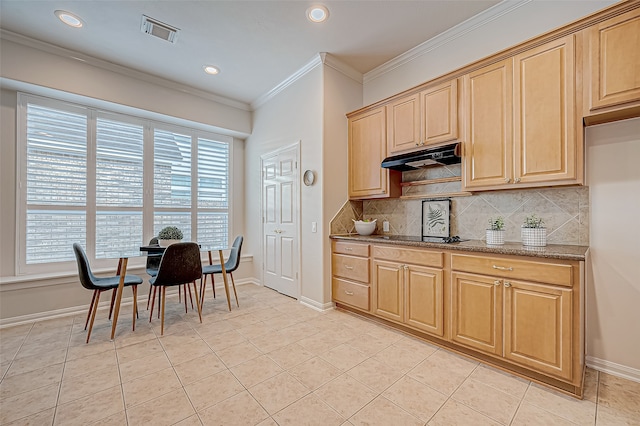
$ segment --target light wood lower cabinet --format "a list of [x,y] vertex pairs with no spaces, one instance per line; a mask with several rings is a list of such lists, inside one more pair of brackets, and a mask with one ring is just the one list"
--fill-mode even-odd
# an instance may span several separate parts
[[[452,341],[489,354],[499,356],[528,368],[564,379],[573,379],[574,324],[573,283],[570,266],[538,262],[524,262],[516,260],[483,256],[453,254],[452,259]],[[545,283],[512,279],[528,266],[536,264],[540,274],[531,272],[531,279],[539,279],[553,272],[563,271],[562,266],[570,268],[564,282],[558,275],[554,276],[555,285]],[[470,270],[475,271],[483,260],[495,266],[492,276],[459,271]]]
[[[443,309],[444,305],[443,288],[442,252],[395,248],[396,247],[373,246],[373,279],[374,299],[373,313],[383,318],[398,322],[420,330],[440,337],[444,336],[444,320]],[[421,262],[422,264],[403,263],[392,260],[383,259],[406,259],[406,261]],[[425,266],[431,265],[436,267]]]
[[525,256],[508,256],[459,251],[445,251],[380,244],[356,244],[333,240],[332,275],[333,300],[338,304],[358,310],[407,328],[436,342],[536,380],[547,383],[581,397],[584,365],[584,315],[583,308],[584,262],[547,259]]

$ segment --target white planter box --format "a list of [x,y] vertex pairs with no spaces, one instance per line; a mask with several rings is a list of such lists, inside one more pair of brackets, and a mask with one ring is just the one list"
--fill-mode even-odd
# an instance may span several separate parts
[[539,247],[546,246],[546,228],[521,228],[521,232],[522,244],[526,246],[530,246]]
[[486,232],[486,244],[491,245],[500,245],[504,244],[504,237],[505,231],[503,230],[493,230],[487,229]]
[[159,239],[158,242],[161,247],[167,247],[172,244],[181,242],[183,240],[171,239]]

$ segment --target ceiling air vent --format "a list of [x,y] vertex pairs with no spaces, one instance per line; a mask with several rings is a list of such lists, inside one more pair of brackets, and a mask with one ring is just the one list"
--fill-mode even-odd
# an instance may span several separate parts
[[175,43],[179,29],[171,26],[167,24],[144,15],[142,15],[142,19],[141,30],[142,32],[159,38],[163,40]]

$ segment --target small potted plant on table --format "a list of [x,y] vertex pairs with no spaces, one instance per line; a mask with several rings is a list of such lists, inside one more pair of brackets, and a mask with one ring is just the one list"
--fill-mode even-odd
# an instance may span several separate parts
[[526,246],[542,247],[546,245],[546,229],[544,226],[544,220],[538,217],[534,214],[526,217],[521,229],[522,244]]
[[167,226],[160,231],[158,235],[158,241],[160,246],[166,247],[174,243],[180,242],[183,238],[183,234],[181,230],[174,226]]
[[489,218],[489,228],[486,229],[486,243],[489,245],[500,245],[504,244],[504,218],[500,216],[496,218]]

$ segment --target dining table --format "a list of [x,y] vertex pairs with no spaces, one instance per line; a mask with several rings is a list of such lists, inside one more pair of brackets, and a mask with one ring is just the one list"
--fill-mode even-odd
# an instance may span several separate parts
[[[166,248],[164,245],[150,245],[140,246],[139,252],[123,252],[118,254],[119,258],[116,275],[120,277],[119,284],[117,288],[115,304],[113,314],[111,336],[112,341],[115,335],[124,285],[129,258],[154,255],[158,256],[163,254]],[[207,252],[209,263],[212,264],[213,260],[212,252],[217,251],[220,262],[227,302],[229,311],[231,311],[231,306],[228,282],[224,259],[224,250],[228,250],[230,247],[215,245],[199,244],[201,252]],[[137,313],[137,306],[134,306],[133,313],[133,322],[135,331],[135,321]]]

